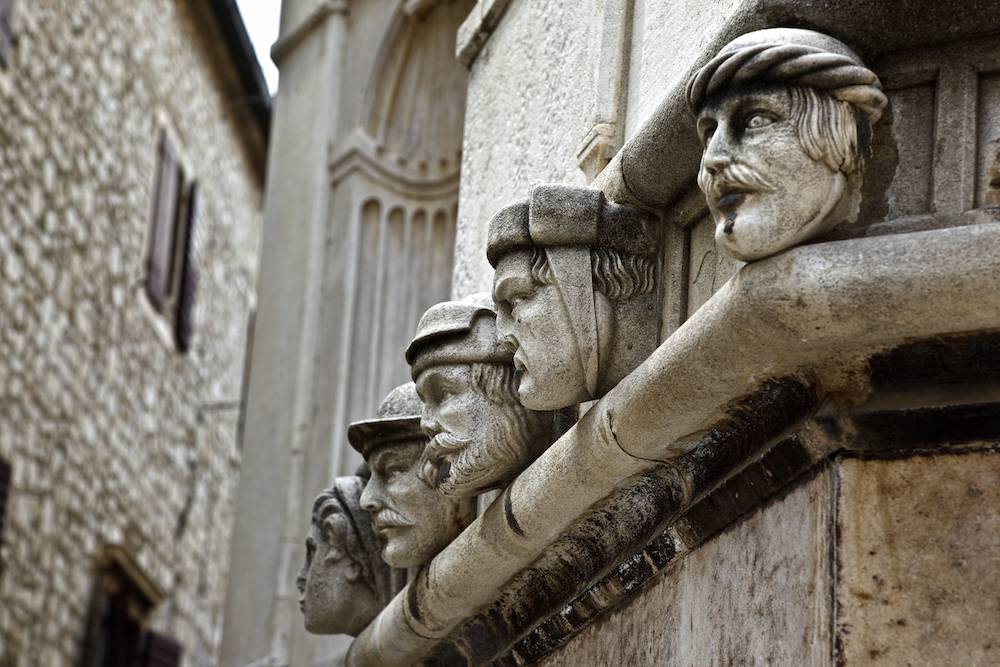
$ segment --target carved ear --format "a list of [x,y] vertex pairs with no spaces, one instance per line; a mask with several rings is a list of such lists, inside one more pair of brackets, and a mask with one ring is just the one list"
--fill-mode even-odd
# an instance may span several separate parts
[[361,566],[357,562],[351,561],[346,568],[346,577],[348,581],[354,583],[360,579],[362,572]]

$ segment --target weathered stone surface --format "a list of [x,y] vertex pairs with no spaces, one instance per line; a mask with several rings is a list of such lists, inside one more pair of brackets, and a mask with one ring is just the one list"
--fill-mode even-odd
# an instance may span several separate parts
[[994,665],[1000,662],[1000,642],[996,641],[1000,611],[1000,580],[997,576],[997,556],[1000,550],[1000,455],[993,452],[917,457],[904,460],[883,461],[847,459],[839,465],[837,604],[838,660],[843,664],[939,664]]
[[395,593],[393,573],[382,558],[383,545],[373,531],[371,515],[359,505],[366,481],[357,475],[335,478],[333,486],[317,496],[312,509],[310,533],[306,540],[306,559],[296,581],[299,594],[299,605],[304,617],[306,629],[314,634],[340,634],[357,635],[377,614]]
[[496,211],[540,182],[563,182],[584,185],[585,177],[577,165],[576,148],[593,124],[594,59],[598,49],[590,41],[596,30],[597,0],[582,0],[569,3],[513,2],[473,63],[468,94],[453,285],[453,297],[491,289],[491,272],[484,253],[487,241],[487,222]]
[[[69,3],[15,2],[15,45],[10,63],[0,69],[0,455],[13,464],[13,480],[3,535],[0,582],[0,665],[77,665],[98,552],[106,545],[121,545],[169,598],[151,618],[151,628],[178,638],[191,665],[218,661],[239,453],[236,443],[247,321],[256,300],[257,251],[261,230],[261,159],[244,140],[257,131],[234,106],[235,74],[202,3],[82,0]],[[204,232],[194,348],[181,356],[158,334],[159,321],[142,296],[159,130],[164,124],[173,132],[189,174],[202,185]]]
[[729,665],[752,664],[797,665],[830,665],[831,621],[829,542],[832,536],[832,473],[827,467],[783,497],[772,502],[682,559],[656,583],[627,607],[594,624],[543,663],[548,667],[587,665]]

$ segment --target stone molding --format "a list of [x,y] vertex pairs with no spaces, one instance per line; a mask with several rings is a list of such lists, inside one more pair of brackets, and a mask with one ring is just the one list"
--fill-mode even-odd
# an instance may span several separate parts
[[349,14],[349,5],[348,0],[320,0],[302,21],[287,31],[271,46],[270,55],[273,62],[280,67],[282,62],[291,53],[317,28],[330,16],[334,14]]
[[362,173],[371,181],[400,196],[420,201],[433,201],[457,197],[459,185],[459,173],[457,169],[453,172],[445,175],[423,176],[408,169],[389,159],[383,159],[374,140],[358,127],[348,138],[339,144],[337,152],[331,155],[328,168],[331,185],[335,186],[345,180],[353,173]]
[[479,0],[468,17],[459,28],[457,36],[456,56],[461,63],[470,68],[492,34],[496,29],[512,1],[513,0]]
[[625,100],[627,96],[629,61],[628,54],[633,16],[634,0],[605,0],[601,23],[601,34],[597,64],[598,71],[596,79],[594,124],[583,139],[577,152],[577,161],[588,182],[593,181],[620,148],[624,139]]

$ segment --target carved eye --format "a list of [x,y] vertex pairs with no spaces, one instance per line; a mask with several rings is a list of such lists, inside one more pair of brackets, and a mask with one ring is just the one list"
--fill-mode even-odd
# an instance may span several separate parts
[[775,119],[768,115],[759,112],[749,115],[745,123],[745,127],[748,129],[756,129],[768,126],[773,123]]

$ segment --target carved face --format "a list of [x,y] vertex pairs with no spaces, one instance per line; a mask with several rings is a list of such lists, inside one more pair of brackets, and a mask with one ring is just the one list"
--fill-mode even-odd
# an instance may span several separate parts
[[698,114],[697,127],[704,148],[698,180],[716,225],[715,241],[737,259],[749,261],[772,255],[825,232],[844,219],[838,216],[846,185],[846,175],[807,154],[800,139],[789,87],[781,85],[760,85],[744,89],[733,89],[708,99]]
[[[553,410],[590,399],[580,350],[574,343],[576,336],[569,311],[556,284],[539,283],[531,274],[531,251],[510,252],[499,260],[495,271],[493,294],[497,309],[497,334],[515,346],[514,364],[519,376],[518,392],[522,405],[533,410]],[[567,289],[592,289],[571,286]]]
[[[306,561],[298,575],[296,582],[299,593],[299,605],[303,614],[307,631],[316,634],[348,634],[356,637],[376,615],[381,607],[374,591],[363,581],[361,566],[350,558],[344,545],[345,538],[337,533],[337,520],[325,520],[321,526],[314,525],[306,542]],[[349,530],[345,522],[342,527]]]
[[432,465],[433,480],[443,494],[469,497],[498,486],[511,479],[530,462],[544,444],[542,440],[545,421],[542,416],[529,413],[518,401],[513,389],[513,371],[498,364],[446,364],[429,367],[420,374],[416,386],[424,405],[421,426],[431,440],[425,453]]
[[427,562],[457,536],[465,525],[465,518],[461,504],[438,493],[420,478],[421,455],[426,442],[424,437],[410,441],[390,444],[374,451],[367,460],[372,474],[361,496],[361,506],[371,514],[373,528],[386,543],[382,553],[385,562],[392,567],[399,568],[417,567]]

